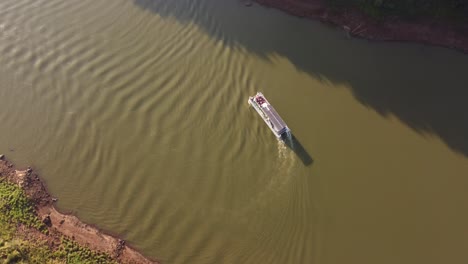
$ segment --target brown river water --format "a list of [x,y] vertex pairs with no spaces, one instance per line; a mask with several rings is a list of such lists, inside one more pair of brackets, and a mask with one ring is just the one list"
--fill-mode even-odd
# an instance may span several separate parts
[[[238,0],[1,0],[0,5],[0,151],[20,166],[31,165],[43,176],[62,210],[75,213],[83,220],[119,235],[147,255],[168,263],[220,263],[405,264],[468,263],[468,55],[447,49],[404,43],[382,43],[348,38],[339,30],[313,21],[292,17],[275,10],[256,6],[246,7]],[[293,138],[286,144],[279,142],[247,102],[247,97],[261,90],[293,131]]]

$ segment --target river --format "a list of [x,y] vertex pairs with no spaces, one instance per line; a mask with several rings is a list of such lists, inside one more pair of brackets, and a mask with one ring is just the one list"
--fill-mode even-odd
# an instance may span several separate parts
[[[292,17],[278,11],[258,6],[246,7],[237,0],[67,0],[2,0],[0,5],[0,151],[20,166],[32,165],[44,178],[52,194],[59,198],[59,208],[76,214],[85,221],[121,236],[145,254],[166,263],[272,263],[361,264],[468,263],[468,109],[468,56],[452,50],[415,44],[373,42],[347,38],[342,31],[313,21]],[[293,139],[288,145],[278,141],[246,101],[255,92],[261,90],[293,131]]]

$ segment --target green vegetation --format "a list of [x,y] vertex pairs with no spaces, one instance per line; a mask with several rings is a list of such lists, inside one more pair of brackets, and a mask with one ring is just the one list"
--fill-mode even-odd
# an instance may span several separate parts
[[18,238],[8,237],[4,239],[0,239],[0,259],[1,263],[65,263],[62,259],[54,258],[52,251],[49,249],[45,243],[35,243],[25,240]]
[[425,17],[449,19],[452,20],[468,20],[468,0],[327,0],[331,6],[336,8],[357,7],[366,13],[373,17],[378,18],[389,16],[396,16],[403,17],[408,19]]
[[45,231],[46,229],[45,225],[38,219],[34,212],[34,210],[28,198],[24,194],[22,189],[10,183],[3,181],[0,184],[0,222],[7,224],[21,224],[41,230]]
[[62,260],[66,260],[66,263],[116,263],[106,254],[96,252],[92,251],[88,248],[83,247],[79,245],[74,241],[67,238],[63,237],[62,242],[58,250],[54,253],[54,257]]
[[90,249],[80,246],[75,242],[63,236],[61,242],[55,249],[51,249],[47,244],[47,240],[38,238],[33,241],[29,241],[17,234],[17,226],[22,225],[39,230],[44,234],[47,234],[47,228],[40,220],[35,213],[32,204],[26,196],[21,188],[3,180],[0,180],[0,263],[38,263],[42,264],[47,263],[71,263],[115,263],[108,255],[91,251]]

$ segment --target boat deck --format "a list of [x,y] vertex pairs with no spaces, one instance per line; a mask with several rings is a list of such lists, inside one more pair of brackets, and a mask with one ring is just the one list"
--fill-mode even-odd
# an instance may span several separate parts
[[286,123],[284,122],[272,105],[267,105],[265,106],[261,106],[263,110],[269,119],[273,126],[273,129],[278,133],[279,133],[286,127],[287,127]]
[[267,100],[262,93],[258,92],[254,97],[249,97],[249,102],[256,110],[260,115],[265,122],[276,136],[279,137],[290,131],[286,124],[283,120],[279,115],[275,109]]

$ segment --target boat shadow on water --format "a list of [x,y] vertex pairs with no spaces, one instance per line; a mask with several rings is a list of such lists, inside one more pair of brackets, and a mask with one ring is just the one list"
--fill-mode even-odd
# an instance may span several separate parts
[[292,150],[300,159],[305,166],[309,166],[313,164],[313,160],[312,158],[307,151],[300,142],[294,135],[293,133],[289,133],[289,135],[285,136],[282,137],[282,140],[288,148]]

